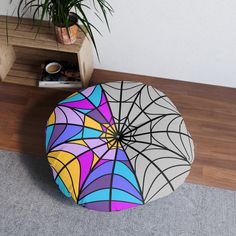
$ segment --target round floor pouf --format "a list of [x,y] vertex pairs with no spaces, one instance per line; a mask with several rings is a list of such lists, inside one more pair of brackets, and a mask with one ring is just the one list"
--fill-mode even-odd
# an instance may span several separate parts
[[117,211],[139,206],[172,193],[178,186],[182,184],[189,173],[194,157],[193,142],[181,115],[177,110],[175,106],[164,93],[152,87],[137,82],[119,81],[93,86],[75,93],[59,103],[51,115],[47,123],[46,134],[46,145],[47,155],[55,181],[61,190],[67,197],[71,197],[78,204],[94,210],[105,211]]

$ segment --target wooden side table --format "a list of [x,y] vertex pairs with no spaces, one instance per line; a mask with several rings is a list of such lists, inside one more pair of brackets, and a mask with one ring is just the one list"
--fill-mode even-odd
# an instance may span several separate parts
[[63,45],[56,42],[53,26],[47,22],[43,22],[38,34],[36,35],[38,28],[32,26],[32,19],[23,19],[20,25],[17,28],[18,17],[12,17],[0,16],[0,79],[5,82],[14,83],[33,86],[37,86],[40,78],[41,64],[48,60],[64,60],[73,62],[79,65],[80,72],[80,76],[83,87],[87,87],[93,71],[93,59],[92,46],[90,42],[81,30],[79,33],[78,39],[76,43],[72,45]]

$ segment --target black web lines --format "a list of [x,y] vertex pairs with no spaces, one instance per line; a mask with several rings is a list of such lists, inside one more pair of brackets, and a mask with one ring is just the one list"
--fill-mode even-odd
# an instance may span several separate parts
[[[193,146],[192,139],[186,128],[182,117],[172,102],[161,92],[149,86],[141,85],[138,90],[134,90],[135,83],[131,86],[126,87],[125,82],[112,83],[103,87],[108,95],[109,104],[119,103],[119,108],[118,117],[114,118],[118,128],[118,132],[122,134],[121,144],[128,157],[136,175],[138,181],[140,185],[145,203],[174,191],[184,180],[189,171],[194,158],[193,151]],[[125,93],[129,93],[129,98],[124,100]],[[119,91],[119,96],[114,94],[116,90]],[[152,173],[153,168],[157,171]],[[111,109],[115,107],[111,105]]]

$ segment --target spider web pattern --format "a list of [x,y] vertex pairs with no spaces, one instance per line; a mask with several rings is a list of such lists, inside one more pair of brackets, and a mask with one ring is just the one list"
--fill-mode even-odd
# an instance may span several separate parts
[[155,88],[136,82],[121,81],[104,84],[102,86],[106,93],[117,129],[118,134],[123,138],[119,140],[129,159],[139,183],[143,195],[144,203],[154,200],[167,195],[174,191],[178,186],[182,184],[189,173],[191,165],[194,159],[193,142],[181,115],[178,111],[175,106],[165,94]]
[[53,172],[54,178],[60,189],[67,197],[71,197],[78,203],[81,190],[89,174],[102,157],[113,147],[115,141],[112,135],[115,131],[114,121],[111,113],[104,93],[100,85],[89,88],[78,93],[73,94],[64,100],[60,102],[51,115],[47,123],[46,134],[46,147],[48,159]]
[[90,209],[105,211],[115,211],[135,207],[169,194],[177,188],[185,179],[188,174],[194,158],[192,139],[186,128],[182,117],[173,104],[163,93],[152,87],[139,83],[125,81],[93,86],[73,94],[59,103],[51,115],[47,123],[46,134],[46,149],[49,163],[52,169],[55,181],[63,193],[68,197],[72,197],[75,202]]
[[60,189],[67,197],[72,197],[76,203],[91,209],[105,211],[110,211],[121,210],[138,206],[143,204],[143,198],[136,178],[128,157],[121,146],[119,139],[116,138],[117,130],[105,93],[100,85],[96,85],[74,94],[59,103],[50,117],[47,124],[46,135],[46,147],[49,162],[53,172],[54,178]]

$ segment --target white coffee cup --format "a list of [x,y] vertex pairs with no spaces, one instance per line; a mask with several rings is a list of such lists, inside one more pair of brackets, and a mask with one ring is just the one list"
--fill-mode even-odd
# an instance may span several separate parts
[[45,68],[46,72],[50,74],[55,74],[59,73],[62,67],[61,66],[58,62],[50,62],[52,63],[48,63]]

